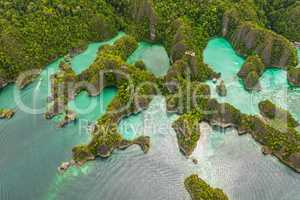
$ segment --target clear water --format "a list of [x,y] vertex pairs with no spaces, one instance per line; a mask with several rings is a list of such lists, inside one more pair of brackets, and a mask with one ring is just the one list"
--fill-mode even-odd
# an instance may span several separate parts
[[[0,200],[41,199],[49,194],[49,190],[60,186],[66,177],[83,173],[86,169],[73,169],[62,177],[57,172],[57,166],[64,161],[70,160],[71,156],[71,150],[75,145],[88,142],[90,137],[85,128],[87,124],[87,120],[95,120],[97,116],[104,113],[107,106],[117,92],[115,88],[106,88],[98,97],[94,97],[90,99],[82,92],[70,105],[77,105],[81,101],[79,108],[83,110],[91,103],[97,107],[89,113],[81,115],[78,123],[69,125],[65,129],[56,128],[57,125],[55,121],[45,120],[43,114],[45,112],[46,100],[50,93],[50,86],[49,77],[58,70],[58,66],[61,59],[58,60],[47,66],[37,80],[21,91],[17,90],[14,85],[10,85],[3,89],[0,94],[1,107],[8,108],[14,108],[17,112],[13,119],[0,121],[0,150],[1,154],[0,159]],[[92,63],[98,50],[96,47],[99,43],[89,45],[89,48],[82,54],[75,57],[72,61],[72,66],[81,72],[80,66],[84,69],[88,63]],[[18,92],[23,105],[17,104],[15,96]],[[40,110],[36,112],[29,113],[33,108]],[[107,41],[108,44],[113,41]]]
[[[108,87],[110,88],[104,88],[104,89],[99,96],[93,97],[89,96],[87,92],[86,91],[79,93],[73,101],[70,101],[68,107],[72,110],[73,110],[77,113],[79,118],[91,121],[93,121],[99,118],[103,115],[105,114],[105,109],[109,104],[117,93],[117,89],[113,87]],[[100,105],[99,102],[103,102]]]
[[300,104],[300,89],[293,88],[288,85],[286,71],[273,68],[268,68],[260,79],[261,87],[261,92],[249,92],[244,89],[242,82],[238,78],[237,74],[245,60],[236,54],[229,42],[222,38],[217,38],[210,41],[204,53],[204,61],[212,67],[216,71],[222,73],[222,77],[228,89],[228,95],[225,97],[219,97],[216,92],[216,85],[211,82],[208,82],[215,98],[222,102],[226,102],[230,103],[245,113],[250,114],[256,114],[259,112],[258,107],[258,103],[262,100],[269,99],[283,108],[287,109],[300,121],[300,106],[296,106]]
[[155,44],[151,44],[144,42],[140,42],[139,45],[138,49],[128,58],[127,63],[132,64],[136,62],[141,60],[145,62],[146,68],[156,76],[160,77],[166,75],[167,72],[170,66],[170,63],[167,52],[163,46]]
[[93,62],[97,55],[98,50],[101,46],[106,45],[111,45],[117,40],[126,34],[123,32],[119,32],[115,37],[107,41],[102,42],[98,42],[90,44],[89,44],[87,49],[82,53],[74,58],[71,63],[72,63],[72,67],[77,75],[78,74],[79,74],[90,66]]
[[[193,155],[199,160],[199,165],[194,165],[191,160],[187,160],[178,150],[176,135],[171,125],[177,116],[167,116],[164,97],[156,96],[148,109],[137,115],[129,117],[121,121],[119,128],[127,139],[132,139],[140,135],[149,135],[151,139],[151,148],[148,154],[144,155],[138,146],[134,146],[125,151],[115,151],[113,156],[108,159],[91,162],[81,168],[72,168],[63,175],[57,173],[57,166],[63,161],[70,159],[72,147],[77,144],[88,142],[90,136],[81,130],[82,126],[80,122],[92,119],[97,115],[101,115],[105,110],[101,109],[85,114],[81,114],[79,123],[70,125],[63,129],[56,128],[56,124],[52,121],[44,120],[42,114],[31,115],[24,112],[15,106],[13,99],[14,85],[5,88],[0,94],[0,102],[18,110],[16,115],[11,121],[0,121],[0,200],[34,199],[57,200],[79,199],[119,200],[164,199],[177,200],[190,199],[183,185],[184,177],[196,172],[213,186],[223,188],[232,200],[251,200],[255,199],[270,200],[300,200],[299,192],[300,176],[270,156],[264,157],[260,151],[260,146],[253,141],[249,136],[238,137],[234,129],[224,132],[213,130],[206,124],[201,124],[202,137]],[[235,55],[230,45],[221,39],[211,41],[205,52],[215,52],[215,57],[209,59],[205,56],[208,63],[212,62],[222,70],[221,63],[226,63],[224,72],[231,71],[227,76],[230,81],[240,66],[230,64],[236,62],[243,63],[243,59]],[[42,73],[41,78],[21,92],[21,96],[29,107],[42,107],[49,93],[48,88],[48,76],[57,70],[59,61],[55,61]],[[99,104],[106,106],[117,91],[113,88],[107,88],[98,98],[91,98],[85,93],[81,93],[74,101],[70,103],[70,107],[79,105],[78,109],[85,110],[85,106],[99,98],[104,100]],[[279,81],[271,73],[265,79],[266,84],[280,83],[281,77]],[[92,63],[93,56],[82,57],[79,61],[87,63]],[[239,98],[247,100],[246,93],[240,93]],[[156,59],[148,54],[147,59]],[[238,100],[235,100],[236,105],[241,105]],[[227,56],[220,56],[227,51]],[[95,54],[97,49],[90,54]],[[214,43],[219,40],[219,44]],[[87,65],[82,65],[83,69]],[[281,75],[285,75],[275,71]]]

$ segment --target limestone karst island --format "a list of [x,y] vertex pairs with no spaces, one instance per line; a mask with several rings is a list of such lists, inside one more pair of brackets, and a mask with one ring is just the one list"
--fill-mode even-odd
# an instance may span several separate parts
[[300,200],[300,0],[30,0],[0,0],[0,200],[235,200]]

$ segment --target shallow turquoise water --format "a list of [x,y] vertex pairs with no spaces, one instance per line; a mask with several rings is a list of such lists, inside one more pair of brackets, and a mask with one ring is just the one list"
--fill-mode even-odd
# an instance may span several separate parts
[[86,91],[82,92],[76,96],[75,100],[71,101],[70,101],[68,106],[71,110],[75,111],[80,119],[85,119],[91,121],[93,121],[99,118],[103,115],[105,114],[105,109],[109,104],[115,96],[117,92],[117,89],[113,87],[108,87],[110,88],[104,88],[104,89],[101,93],[101,94],[96,97],[90,97]]
[[72,60],[72,67],[77,75],[78,74],[79,74],[90,66],[93,62],[97,55],[98,50],[101,46],[106,45],[111,45],[117,40],[126,34],[123,32],[119,32],[115,37],[107,41],[102,42],[98,42],[90,44],[89,44],[87,49],[82,53],[77,56],[73,59]]
[[215,86],[212,82],[208,82],[211,88],[213,97],[217,98],[220,102],[226,102],[230,103],[245,113],[250,114],[256,114],[259,112],[258,107],[258,103],[262,100],[269,99],[280,106],[287,109],[300,121],[300,108],[296,105],[300,105],[300,89],[291,88],[288,84],[286,71],[273,68],[268,68],[260,79],[261,87],[261,92],[249,92],[245,90],[241,82],[237,76],[237,74],[245,60],[236,54],[229,42],[222,38],[217,38],[210,41],[204,53],[204,61],[212,67],[216,71],[222,73],[222,77],[228,89],[228,95],[225,97],[219,97],[216,92]]
[[[194,165],[191,160],[187,160],[178,150],[176,135],[171,126],[176,117],[166,115],[165,99],[159,96],[155,97],[148,109],[136,115],[121,120],[119,128],[127,139],[132,139],[141,135],[147,135],[151,137],[151,148],[148,154],[144,155],[138,146],[134,146],[125,151],[115,151],[111,158],[104,160],[99,159],[86,165],[81,169],[73,168],[61,176],[57,171],[57,167],[61,162],[71,159],[71,150],[74,145],[88,142],[90,137],[86,131],[82,129],[86,121],[104,113],[103,109],[97,109],[87,113],[79,115],[81,119],[77,124],[72,124],[63,129],[56,128],[56,124],[52,121],[44,120],[43,115],[39,114],[34,115],[26,113],[19,109],[12,100],[14,88],[13,84],[0,93],[0,101],[17,109],[17,115],[10,121],[0,121],[0,200],[34,199],[57,200],[79,199],[119,200],[164,199],[177,200],[190,199],[184,188],[183,182],[185,177],[193,173],[197,173],[213,186],[223,188],[232,200],[251,200],[255,199],[270,200],[300,200],[299,190],[300,176],[270,156],[264,157],[260,151],[260,146],[253,141],[249,136],[238,137],[235,130],[220,131],[212,130],[205,124],[201,125],[202,137],[193,156],[199,159],[199,165]],[[211,56],[211,60],[206,57],[207,62],[214,65],[215,69],[223,72],[226,83],[231,82],[244,60],[236,55],[229,44],[222,39],[211,40],[205,54],[215,51],[215,57]],[[42,108],[49,93],[48,76],[57,70],[59,60],[48,66],[39,79],[20,93],[22,97],[28,106]],[[99,97],[91,98],[85,93],[79,94],[74,101],[69,104],[71,108],[78,104],[77,111],[84,110],[95,102],[100,103],[98,108],[105,108],[117,91],[113,88],[106,88]],[[271,87],[272,91],[281,91],[281,86],[285,84],[285,72],[278,70],[273,70],[262,77],[262,84],[264,88]],[[253,113],[257,112],[255,102],[252,108],[243,108],[249,103],[239,102],[250,98],[246,92],[238,87],[228,99],[217,99],[227,101],[232,101],[245,112]],[[73,58],[83,63],[92,63],[97,47],[89,55]],[[288,104],[290,110],[296,112],[300,104],[294,104],[297,100],[297,96]],[[157,57],[151,57],[152,53],[147,53],[144,57],[150,60]],[[263,93],[257,93],[254,102],[261,97]],[[298,91],[289,91],[294,95]],[[82,69],[87,66],[83,64]]]
[[138,49],[128,58],[127,63],[132,64],[140,60],[144,61],[145,64],[148,70],[154,74],[156,76],[165,76],[170,66],[170,63],[167,52],[163,46],[155,44],[151,44],[144,42],[140,42],[139,45]]
[[[56,128],[57,124],[53,121],[45,120],[43,114],[45,111],[47,97],[50,95],[50,87],[49,77],[58,70],[60,58],[46,67],[36,81],[21,91],[16,90],[15,85],[10,85],[2,90],[0,94],[1,107],[15,108],[17,112],[12,120],[0,120],[0,150],[1,154],[0,161],[0,200],[39,199],[48,196],[49,190],[60,186],[68,175],[62,177],[57,172],[57,167],[62,161],[70,160],[71,156],[71,150],[75,145],[88,142],[90,137],[86,127],[87,125],[86,120],[95,120],[98,114],[102,115],[110,102],[117,92],[115,88],[106,88],[98,97],[94,97],[88,100],[84,93],[80,94],[75,100],[74,106],[76,102],[83,101],[79,108],[84,110],[92,101],[97,108],[86,114],[79,115],[80,119],[76,124],[72,124],[63,129]],[[92,63],[98,49],[93,44],[89,46],[86,52],[75,57],[72,61],[73,67],[78,67],[86,68],[86,63]],[[74,169],[68,174],[72,177],[85,171],[84,169]],[[18,94],[23,105],[16,102],[15,93]],[[39,109],[33,113],[33,108]]]

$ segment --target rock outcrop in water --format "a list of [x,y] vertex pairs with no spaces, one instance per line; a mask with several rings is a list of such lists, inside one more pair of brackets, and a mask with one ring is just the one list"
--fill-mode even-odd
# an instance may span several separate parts
[[6,84],[10,83],[6,80],[0,77],[0,89],[4,88],[6,86],[8,85]]
[[276,123],[280,122],[283,124],[277,124],[283,127],[281,128],[287,127],[294,128],[298,126],[299,126],[299,124],[292,115],[288,111],[281,108],[277,106],[270,101],[268,100],[264,100],[266,101],[261,101],[258,106],[259,106],[260,112],[263,116],[271,120],[272,120],[276,121]]
[[234,12],[236,11],[229,11],[224,14],[223,23],[223,36],[230,40],[237,52],[245,57],[254,53],[260,56],[265,66],[269,66],[278,67],[286,69],[289,67],[293,67],[297,65],[297,52],[292,43],[282,36],[277,34],[258,25],[253,22],[240,20]]
[[271,124],[260,118],[256,116],[252,116],[243,114],[238,110],[229,104],[220,104],[215,100],[209,100],[208,105],[208,110],[210,114],[204,115],[204,120],[210,123],[229,124],[240,132],[250,134],[256,141],[262,145],[267,147],[271,153],[288,166],[300,173],[300,156],[299,158],[300,150],[300,140],[299,133],[293,128],[288,127],[287,129],[283,130],[279,129],[275,127]]
[[224,81],[222,80],[219,85],[216,86],[216,89],[219,96],[224,97],[227,95],[227,91],[226,86]]
[[249,56],[242,67],[238,73],[238,76],[243,80],[245,88],[248,90],[259,89],[260,87],[259,83],[259,79],[262,75],[265,69],[265,67],[263,63],[259,57],[257,56]]
[[186,189],[189,193],[192,199],[193,200],[229,200],[229,199],[225,193],[220,189],[217,188],[215,189],[209,186],[205,181],[201,179],[196,175],[191,175],[190,177],[186,178],[184,184]]
[[290,69],[288,72],[288,79],[289,83],[293,86],[300,87],[300,68],[293,68],[295,69]]
[[180,118],[174,122],[172,126],[174,129],[176,133],[179,147],[182,153],[186,156],[190,156],[193,152],[197,145],[197,143],[200,138],[201,133],[200,132],[199,120],[197,116],[194,116],[186,114],[181,116],[180,117]]
[[201,58],[202,53],[199,48],[195,46],[195,42],[193,36],[193,30],[189,20],[181,18],[176,19],[167,30],[168,34],[167,43],[171,61],[173,64],[165,77],[165,80],[170,83],[172,83],[170,87],[171,87],[178,83],[178,78],[188,76],[193,81],[204,81],[215,78],[220,76],[212,70],[209,66],[203,63],[202,56]]
[[[259,143],[268,149],[271,154],[275,156],[281,161],[296,171],[300,173],[300,140],[299,133],[294,128],[288,127],[285,130],[277,128],[267,121],[257,116],[253,116],[244,114],[228,103],[220,104],[214,99],[207,99],[203,98],[199,103],[194,104],[184,103],[184,105],[190,104],[192,106],[188,109],[184,110],[180,109],[176,109],[168,104],[167,108],[169,112],[174,112],[181,113],[177,111],[180,110],[184,113],[183,118],[189,119],[184,121],[179,118],[175,124],[175,131],[180,135],[179,140],[180,149],[182,149],[189,155],[194,149],[199,138],[200,132],[196,133],[193,125],[203,121],[209,123],[210,125],[225,128],[231,127],[236,128],[239,134],[243,134],[248,133]],[[174,103],[174,100],[170,100],[172,106]],[[179,98],[178,102],[181,102]]]
[[15,113],[16,112],[10,109],[0,109],[0,119],[11,119],[14,115]]
[[[94,85],[98,94],[103,88],[109,85],[112,85],[118,88],[118,95],[116,96],[108,107],[106,114],[100,118],[97,122],[93,132],[93,137],[90,143],[86,145],[81,145],[73,149],[73,158],[77,163],[82,164],[97,157],[106,158],[112,155],[113,151],[117,149],[123,150],[132,145],[139,145],[144,153],[148,153],[150,146],[150,138],[146,136],[139,137],[132,141],[124,140],[117,128],[120,120],[123,118],[142,111],[148,107],[152,99],[153,95],[157,94],[156,88],[151,85],[143,85],[142,83],[149,82],[154,83],[156,79],[154,75],[149,72],[134,65],[128,65],[125,61],[133,52],[137,47],[137,42],[133,37],[125,36],[119,40],[112,46],[105,46],[100,50],[94,63],[86,70],[79,75],[78,74],[79,80],[85,80]],[[104,81],[100,82],[99,74],[103,71],[108,72],[103,76]],[[133,88],[131,87],[139,85],[139,89]]]
[[157,18],[152,0],[137,0],[139,1],[134,0],[135,2],[135,4],[133,12],[133,18],[138,20],[138,21],[142,23],[145,21],[148,23],[149,34],[148,38],[152,41],[155,41],[156,39],[156,30]]

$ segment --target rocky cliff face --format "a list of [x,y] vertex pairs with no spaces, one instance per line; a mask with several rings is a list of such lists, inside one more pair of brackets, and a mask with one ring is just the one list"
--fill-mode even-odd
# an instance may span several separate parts
[[300,87],[300,68],[294,68],[296,69],[292,69],[288,71],[288,79],[289,83],[293,86]]
[[6,80],[0,77],[0,89],[4,88],[8,83]]
[[238,76],[242,79],[244,83],[245,89],[249,90],[258,89],[260,88],[259,79],[262,75],[265,69],[264,63],[262,61],[258,56],[249,56],[242,67],[238,73]]
[[148,24],[149,28],[149,38],[151,41],[155,41],[156,37],[156,31],[157,17],[154,8],[152,0],[134,0],[134,4],[132,16],[134,20],[135,19],[139,22],[145,22]]
[[235,16],[228,12],[224,14],[223,21],[223,27],[222,32],[223,36],[230,40],[232,44],[239,54],[246,56],[255,53],[261,57],[265,65],[268,66],[278,67],[286,69],[289,66],[297,66],[297,53],[291,42],[290,42],[285,38],[271,31],[266,29],[259,26],[253,22],[245,21],[241,21],[235,18]]

